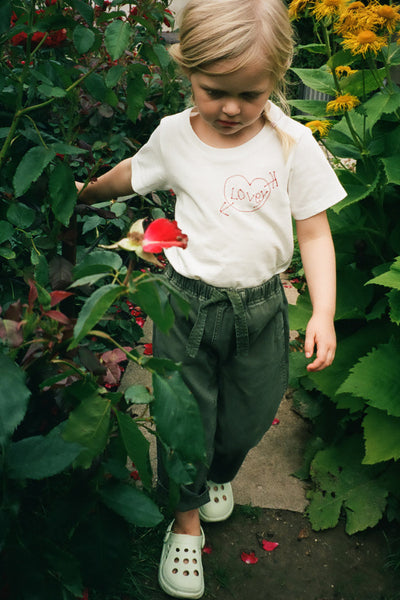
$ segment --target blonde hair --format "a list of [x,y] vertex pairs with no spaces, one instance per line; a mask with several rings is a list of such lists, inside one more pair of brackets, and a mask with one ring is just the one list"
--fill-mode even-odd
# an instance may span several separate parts
[[[264,61],[265,70],[272,82],[272,95],[287,113],[288,107],[285,97],[285,75],[291,63],[293,55],[293,32],[286,8],[281,0],[190,0],[182,12],[179,24],[179,42],[170,48],[170,54],[187,75],[197,71],[206,72],[211,65],[220,61],[229,61],[229,72],[233,72],[251,63]],[[268,103],[264,112],[265,121],[273,126],[287,154],[293,140],[268,119]]]

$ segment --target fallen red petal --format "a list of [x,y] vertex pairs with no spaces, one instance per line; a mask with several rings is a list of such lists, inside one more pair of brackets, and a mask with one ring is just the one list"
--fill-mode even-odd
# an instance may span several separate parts
[[270,552],[272,551],[279,546],[279,543],[275,542],[271,542],[264,539],[262,541],[262,546],[264,550]]
[[280,423],[280,420],[278,418],[274,418],[272,422],[272,425],[276,425]]
[[255,564],[258,562],[258,558],[255,556],[255,552],[245,553],[247,552],[242,552],[241,555],[241,560],[247,564]]
[[153,354],[153,347],[152,343],[145,343],[144,346],[144,355],[148,356]]
[[202,550],[202,553],[205,554],[210,554],[212,553],[212,549],[211,546],[204,546]]

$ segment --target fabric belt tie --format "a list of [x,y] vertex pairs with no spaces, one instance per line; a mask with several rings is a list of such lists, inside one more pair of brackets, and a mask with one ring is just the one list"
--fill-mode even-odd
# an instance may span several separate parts
[[249,335],[247,321],[243,301],[238,291],[231,289],[224,289],[222,290],[214,288],[209,299],[206,300],[200,304],[197,316],[186,347],[186,351],[191,358],[195,357],[197,353],[204,334],[208,307],[217,303],[229,301],[233,309],[235,327],[236,345],[236,355],[247,355],[249,351]]

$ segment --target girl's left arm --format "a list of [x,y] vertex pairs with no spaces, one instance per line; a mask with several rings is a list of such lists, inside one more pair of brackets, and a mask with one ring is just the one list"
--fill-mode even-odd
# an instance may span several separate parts
[[306,329],[305,354],[307,358],[311,358],[316,348],[316,357],[307,367],[307,371],[318,371],[324,369],[332,363],[335,355],[336,345],[336,338],[334,326],[334,320],[336,301],[336,271],[334,247],[327,215],[325,211],[307,219],[296,221],[297,236],[308,287],[313,308],[313,312]]

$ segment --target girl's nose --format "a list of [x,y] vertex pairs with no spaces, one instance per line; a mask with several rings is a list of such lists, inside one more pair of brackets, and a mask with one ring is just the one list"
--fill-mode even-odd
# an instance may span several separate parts
[[223,107],[223,112],[227,115],[231,117],[238,115],[240,112],[240,103],[236,100],[233,98],[226,98]]

